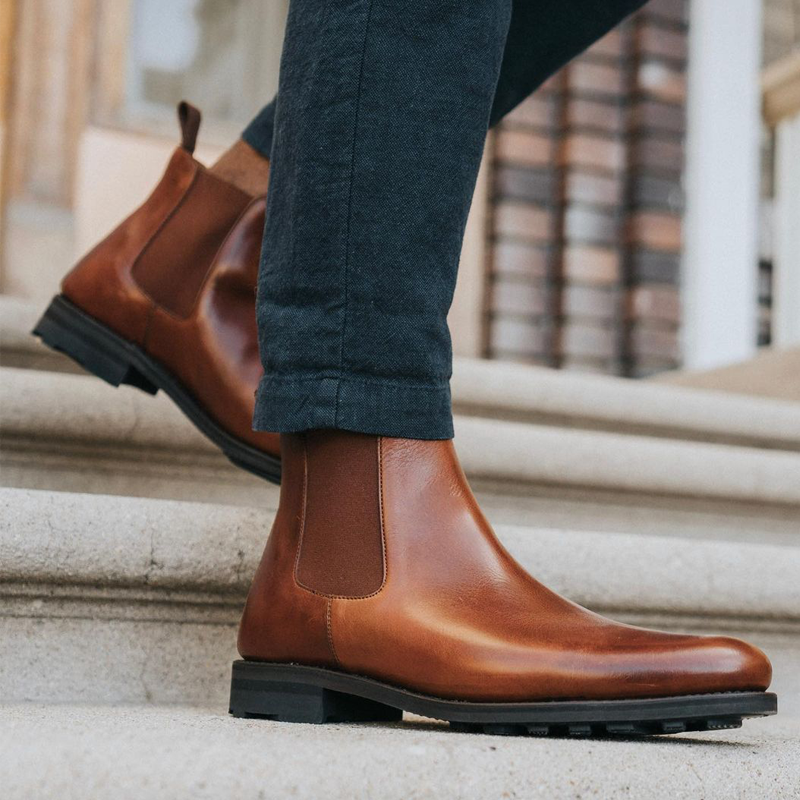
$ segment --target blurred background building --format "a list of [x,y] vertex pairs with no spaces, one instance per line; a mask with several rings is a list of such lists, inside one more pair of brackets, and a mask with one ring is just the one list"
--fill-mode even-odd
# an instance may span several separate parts
[[[492,133],[474,202],[451,321],[457,353],[640,378],[682,367],[705,370],[751,358],[759,347],[800,345],[800,121],[800,0],[745,0],[734,15],[725,0],[652,0],[645,8],[550,80]],[[213,158],[275,92],[287,0],[3,0],[0,10],[1,273],[0,292],[45,301],[68,265],[143,198],[155,181],[176,138],[174,106],[183,97],[197,103],[205,113],[200,157]]]

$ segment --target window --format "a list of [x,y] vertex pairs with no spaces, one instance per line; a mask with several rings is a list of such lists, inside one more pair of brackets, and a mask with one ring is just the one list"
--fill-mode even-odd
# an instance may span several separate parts
[[277,88],[280,52],[289,0],[172,0],[168,3],[158,0],[102,0],[99,11],[95,58],[96,69],[92,112],[93,122],[159,134],[173,124],[175,104],[185,98],[202,108],[206,119],[206,130],[224,128],[226,137],[233,126],[239,129],[273,96]]

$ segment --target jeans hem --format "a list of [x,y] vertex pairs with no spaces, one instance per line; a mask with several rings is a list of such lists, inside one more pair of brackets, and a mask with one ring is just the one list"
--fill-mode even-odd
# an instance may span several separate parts
[[388,382],[351,377],[322,377],[318,379],[291,379],[266,375],[261,380],[257,391],[253,426],[254,430],[290,433],[316,429],[336,429],[375,435],[417,439],[453,439],[450,387],[405,386],[394,381]]

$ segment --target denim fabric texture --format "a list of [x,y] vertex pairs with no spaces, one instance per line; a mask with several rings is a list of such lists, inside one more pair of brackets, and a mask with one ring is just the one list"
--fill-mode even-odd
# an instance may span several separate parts
[[619,24],[624,18],[645,5],[646,0],[545,0],[514,0],[511,24],[505,45],[502,66],[492,110],[490,124],[494,125],[541,85],[549,77]]
[[597,3],[586,0],[327,0],[292,0],[284,43],[278,97],[246,128],[244,140],[272,159],[265,234],[256,306],[264,374],[257,395],[254,428],[280,432],[325,428],[410,438],[443,439],[453,436],[449,383],[452,355],[446,318],[454,291],[462,238],[488,127],[519,103],[551,74],[642,4],[643,0]]
[[266,158],[271,158],[276,104],[277,100],[275,98],[260,111],[248,125],[243,132],[241,138]]

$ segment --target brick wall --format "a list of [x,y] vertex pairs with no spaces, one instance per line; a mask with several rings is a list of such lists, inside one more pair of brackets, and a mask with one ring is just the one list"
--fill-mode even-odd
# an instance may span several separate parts
[[681,225],[686,45],[685,0],[652,0],[645,8],[565,68],[519,107],[497,129],[489,156],[493,181],[484,349],[487,356],[589,371],[638,376],[677,366],[679,360],[678,335],[680,316],[678,281]]

